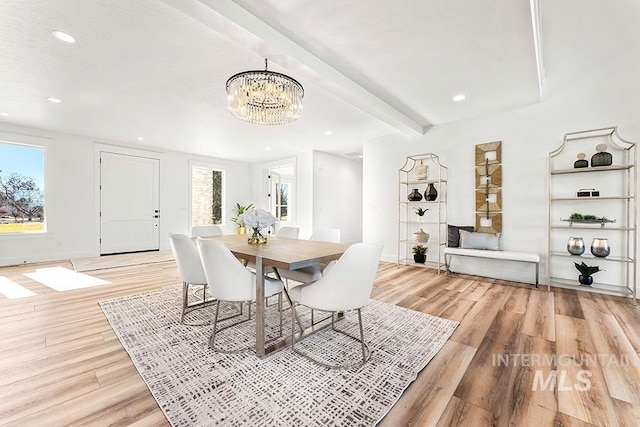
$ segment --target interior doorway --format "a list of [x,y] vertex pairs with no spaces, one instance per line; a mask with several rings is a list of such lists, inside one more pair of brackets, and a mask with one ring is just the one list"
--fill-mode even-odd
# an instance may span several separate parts
[[107,152],[100,152],[100,255],[131,252],[159,250],[159,159]]

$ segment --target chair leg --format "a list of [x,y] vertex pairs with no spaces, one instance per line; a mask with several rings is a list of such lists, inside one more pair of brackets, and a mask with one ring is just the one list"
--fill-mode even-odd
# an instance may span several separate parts
[[217,326],[218,317],[219,311],[220,301],[216,301],[216,307],[214,320],[213,325],[213,330],[211,335],[209,339],[209,346],[210,350],[215,348],[214,344]]
[[180,320],[180,323],[184,323],[184,316],[185,318],[188,302],[188,291],[189,285],[185,282],[183,280],[183,297],[182,312]]
[[[360,333],[360,339],[362,347],[363,363],[366,362],[367,358],[366,353],[366,346],[364,336],[362,319],[361,314],[361,308],[356,311],[358,312],[358,316]],[[333,312],[332,314],[332,321],[333,319]]]
[[282,315],[283,310],[282,308],[283,306],[282,301],[283,303],[282,293],[281,291],[278,296],[278,304],[279,318],[280,316],[279,323],[279,335],[282,336],[283,326],[283,313]]

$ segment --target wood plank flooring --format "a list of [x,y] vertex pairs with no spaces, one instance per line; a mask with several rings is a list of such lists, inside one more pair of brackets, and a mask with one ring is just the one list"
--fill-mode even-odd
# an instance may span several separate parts
[[[419,375],[382,422],[382,426],[638,426],[640,414],[640,308],[621,298],[559,289],[549,292],[526,285],[462,275],[439,275],[432,270],[381,263],[373,292],[374,298],[430,314],[460,321],[460,325],[444,348]],[[90,271],[93,276],[109,281],[109,285],[63,292],[57,292],[23,275],[38,268],[60,266],[72,269],[69,261],[0,268],[0,274],[34,292],[36,296],[12,300],[0,295],[0,425],[32,426],[45,425],[113,425],[164,426],[168,423],[113,332],[97,303],[101,300],[166,287],[178,286],[180,278],[174,261]]]

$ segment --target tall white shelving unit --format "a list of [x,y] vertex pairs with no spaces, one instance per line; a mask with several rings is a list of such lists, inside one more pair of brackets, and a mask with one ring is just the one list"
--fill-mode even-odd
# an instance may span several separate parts
[[[447,187],[448,171],[447,167],[441,164],[438,155],[431,153],[407,156],[404,166],[399,169],[399,192],[398,196],[399,206],[398,233],[398,265],[410,265],[437,269],[439,273],[445,269],[443,253],[447,243]],[[431,236],[426,245],[428,249],[426,264],[414,263],[412,249],[417,243],[413,234],[421,229]],[[415,169],[421,164],[428,166],[429,172],[426,179],[415,179]],[[433,184],[438,193],[436,200],[432,201],[425,200],[424,194],[430,184]],[[420,201],[409,201],[408,196],[415,188],[424,198]],[[422,219],[415,212],[417,208],[429,209]]]
[[[636,304],[637,224],[637,144],[622,139],[618,134],[616,126],[566,134],[560,147],[549,153],[548,268],[549,275],[548,288],[552,286],[631,297]],[[574,168],[577,153],[585,153],[587,161],[595,152],[597,144],[606,144],[606,151],[612,155],[612,165],[604,166]],[[578,273],[573,262],[599,266],[604,270],[593,275],[594,282],[591,286],[580,285],[577,279]],[[589,252],[593,238],[607,238],[612,251],[608,257],[595,257]],[[583,237],[586,251],[581,255],[571,255],[566,248],[569,237]],[[592,215],[607,221],[589,220],[569,221],[573,213]],[[599,197],[577,197],[577,192],[582,189],[599,191]]]

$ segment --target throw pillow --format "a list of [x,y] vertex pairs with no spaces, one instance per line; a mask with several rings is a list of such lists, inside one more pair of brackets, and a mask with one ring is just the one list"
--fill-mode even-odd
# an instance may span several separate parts
[[475,230],[474,226],[460,226],[448,225],[448,247],[460,247],[460,237],[459,230],[463,230],[471,232]]
[[469,232],[464,230],[460,230],[460,247],[466,249],[495,250],[501,250],[500,240],[501,234],[484,233],[478,232]]

